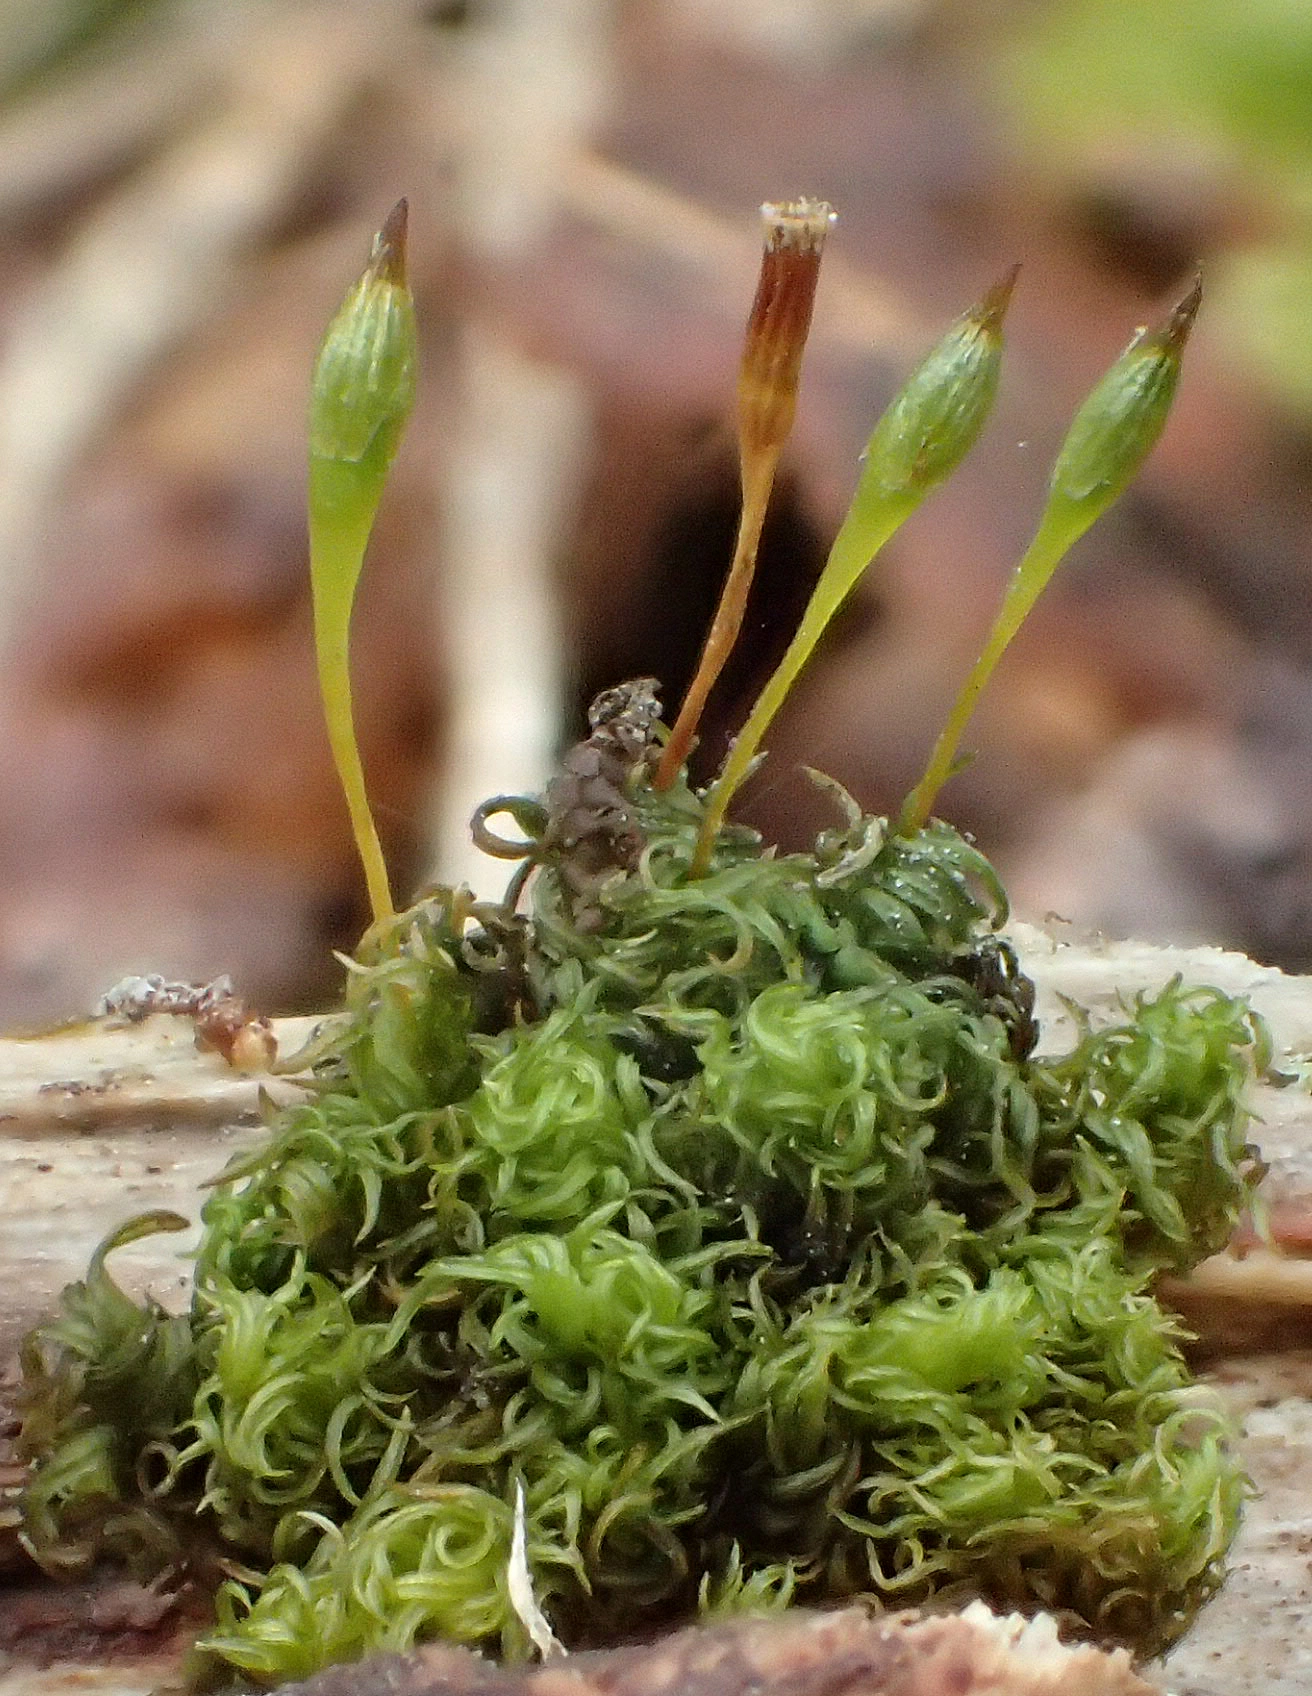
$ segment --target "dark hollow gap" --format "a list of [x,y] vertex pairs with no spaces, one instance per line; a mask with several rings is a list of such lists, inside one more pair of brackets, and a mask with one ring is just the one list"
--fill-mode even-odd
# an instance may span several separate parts
[[[732,556],[738,522],[740,493],[736,466],[727,454],[715,458],[694,483],[675,492],[632,555],[631,611],[623,638],[582,659],[570,739],[586,733],[586,704],[601,689],[625,677],[652,675],[661,679],[665,721],[672,722],[696,668]],[[809,511],[798,476],[785,471],[778,480],[758,552],[757,568],[740,637],[710,698],[692,764],[695,777],[704,782],[717,767],[757,693],[787,647],[824,565],[828,542]]]

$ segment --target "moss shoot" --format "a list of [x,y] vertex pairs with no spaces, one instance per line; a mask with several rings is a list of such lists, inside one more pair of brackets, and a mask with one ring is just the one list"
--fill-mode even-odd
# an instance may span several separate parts
[[532,830],[508,906],[442,889],[365,939],[343,1012],[318,1037],[313,1096],[272,1118],[265,1141],[231,1168],[207,1204],[189,1314],[129,1303],[100,1257],[26,1349],[27,1540],[49,1570],[74,1574],[106,1554],[149,1576],[205,1546],[224,1572],[207,1660],[268,1685],[332,1662],[438,1635],[515,1654],[528,1648],[506,1587],[515,1491],[523,1486],[534,1591],[566,1644],[595,1643],[695,1611],[866,1595],[899,1605],[958,1595],[1058,1613],[1082,1632],[1154,1652],[1175,1639],[1219,1582],[1246,1488],[1222,1414],[1191,1380],[1151,1283],[1218,1248],[1248,1200],[1255,1173],[1241,1101],[1264,1035],[1243,1004],[1174,983],[1062,1057],[1035,1057],[1031,987],[994,933],[1006,911],[991,868],[960,834],[938,822],[906,837],[850,807],[808,854],[778,854],[738,826],[720,831],[708,875],[689,877],[705,803],[685,786],[651,787],[652,749],[626,748],[622,815],[588,803],[567,764],[545,803],[493,802]]

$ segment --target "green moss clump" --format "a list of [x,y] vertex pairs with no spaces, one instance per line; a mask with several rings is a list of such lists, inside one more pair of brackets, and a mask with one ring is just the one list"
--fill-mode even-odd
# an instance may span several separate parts
[[263,1144],[234,1164],[206,1206],[191,1313],[177,1319],[126,1301],[98,1261],[26,1349],[27,1540],[50,1570],[78,1570],[106,1551],[147,1572],[173,1562],[201,1527],[227,1562],[208,1655],[270,1685],[341,1658],[434,1636],[524,1652],[506,1581],[516,1489],[524,1490],[528,1553],[538,1599],[567,1643],[591,1643],[689,1612],[866,1594],[900,1604],[976,1593],[1010,1607],[1055,1609],[1080,1630],[1151,1653],[1173,1641],[1219,1581],[1245,1489],[1221,1412],[1192,1384],[1151,1279],[1187,1268],[1223,1242],[1256,1181],[1242,1098],[1265,1037],[1249,1009],[1216,993],[1173,984],[1058,1058],[1035,1058],[1031,988],[993,936],[1006,907],[991,868],[941,822],[905,837],[854,809],[807,854],[777,854],[738,827],[721,831],[707,876],[688,876],[704,802],[682,784],[657,795],[638,763],[626,794],[626,858],[607,870],[527,802],[514,815],[537,826],[529,915],[442,891],[372,935],[349,979],[346,1010],[318,1038],[312,1098],[274,1116]]

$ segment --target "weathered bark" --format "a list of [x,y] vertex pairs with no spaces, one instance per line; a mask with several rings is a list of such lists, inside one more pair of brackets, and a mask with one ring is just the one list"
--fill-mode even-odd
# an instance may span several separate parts
[[543,1667],[502,1671],[465,1652],[442,1646],[402,1657],[380,1656],[358,1668],[335,1669],[293,1688],[300,1696],[644,1696],[677,1690],[679,1696],[1001,1696],[1152,1696],[1152,1688],[1133,1672],[1127,1654],[1061,1646],[1049,1622],[996,1617],[978,1603],[961,1614],[922,1618],[909,1614],[873,1620],[856,1608],[828,1614],[799,1610],[782,1618],[737,1621],[715,1627],[680,1631],[652,1644],[554,1659]]

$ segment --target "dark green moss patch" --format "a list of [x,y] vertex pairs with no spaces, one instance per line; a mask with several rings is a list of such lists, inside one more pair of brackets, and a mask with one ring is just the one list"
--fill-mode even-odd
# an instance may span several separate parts
[[1243,1004],[1174,983],[1059,1059],[1033,1057],[1032,989],[992,938],[1005,904],[990,867],[961,836],[938,822],[905,837],[854,810],[807,855],[775,855],[745,830],[721,831],[708,876],[687,876],[703,805],[683,784],[657,796],[637,763],[602,853],[527,803],[515,812],[538,836],[529,917],[443,890],[371,935],[349,980],[346,1009],[318,1039],[314,1098],[273,1118],[264,1146],[235,1164],[206,1206],[191,1312],[180,1319],[127,1302],[98,1261],[26,1348],[27,1537],[42,1564],[69,1573],[108,1553],[146,1575],[174,1563],[201,1533],[227,1562],[208,1654],[260,1683],[437,1634],[519,1653],[526,1644],[506,1591],[515,1489],[525,1490],[529,1558],[538,1599],[566,1643],[595,1642],[695,1610],[870,1594],[898,1605],[961,1594],[1060,1612],[1090,1634],[1156,1651],[1175,1638],[1219,1581],[1245,1489],[1221,1413],[1191,1382],[1150,1282],[1223,1244],[1255,1180],[1241,1102],[1262,1031]]

